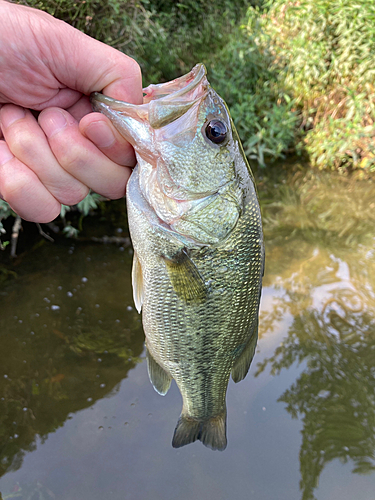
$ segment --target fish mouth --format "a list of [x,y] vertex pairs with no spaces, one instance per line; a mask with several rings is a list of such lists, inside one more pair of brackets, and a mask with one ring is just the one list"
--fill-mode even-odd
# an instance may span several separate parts
[[188,73],[172,81],[160,84],[152,84],[143,89],[144,97],[144,103],[149,103],[152,101],[161,99],[166,103],[172,101],[193,101],[206,95],[209,84],[206,78],[206,67],[201,63],[199,63]]
[[[143,104],[137,105],[118,100],[113,99],[97,92],[91,94],[90,101],[94,110],[101,112],[110,118],[114,125],[118,128],[117,124],[120,118],[124,119],[128,118],[140,122],[147,123],[153,129],[159,129],[175,121],[197,104],[199,104],[207,94],[210,87],[206,77],[206,69],[204,65],[199,63],[187,74],[169,82],[158,84],[152,84],[143,89],[144,96]],[[125,132],[125,138],[132,143],[131,134]],[[118,130],[122,133],[122,127]],[[130,122],[127,128],[131,127]]]

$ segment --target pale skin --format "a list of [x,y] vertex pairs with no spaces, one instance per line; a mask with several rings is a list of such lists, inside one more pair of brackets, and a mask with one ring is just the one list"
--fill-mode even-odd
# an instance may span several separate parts
[[[59,215],[61,204],[74,205],[83,199],[90,189],[110,199],[117,199],[124,196],[126,184],[136,160],[133,149],[117,132],[106,117],[98,113],[93,113],[88,97],[92,91],[100,91],[112,97],[136,104],[142,103],[142,85],[140,68],[133,59],[106,45],[87,36],[70,26],[41,11],[0,1],[0,197],[9,203],[13,210],[26,220],[43,223],[50,222]],[[30,110],[41,111],[36,119]]]

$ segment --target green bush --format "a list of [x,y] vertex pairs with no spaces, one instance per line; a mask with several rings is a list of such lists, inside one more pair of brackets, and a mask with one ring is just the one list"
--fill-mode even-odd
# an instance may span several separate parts
[[[259,18],[262,32],[257,43],[262,49],[266,48],[272,53],[275,67],[281,68],[284,86],[292,94],[302,111],[302,126],[306,134],[304,144],[313,164],[322,168],[362,168],[370,171],[374,170],[374,162],[373,139],[375,135],[374,120],[375,94],[374,80],[375,70],[375,2],[371,0],[303,0],[296,1],[286,0],[274,0],[266,5],[268,10]],[[252,25],[252,13],[249,17],[249,31]]]
[[231,38],[228,44],[216,55],[214,63],[209,68],[209,78],[213,86],[226,101],[242,141],[246,155],[250,158],[256,159],[261,166],[265,166],[265,156],[272,160],[282,157],[284,153],[294,146],[299,118],[295,108],[295,102],[285,87],[279,69],[273,63],[273,56],[269,51],[258,44],[256,36],[258,32],[257,21],[257,12],[251,10],[253,28],[248,32],[242,27]]
[[[273,161],[291,151],[307,151],[312,164],[322,169],[358,169],[367,173],[375,171],[374,124],[375,90],[374,84],[375,66],[375,2],[371,0],[260,0],[217,0],[208,4],[201,0],[105,0],[31,0],[19,2],[39,8],[71,24],[85,33],[126,53],[137,60],[141,66],[145,85],[170,80],[186,72],[199,61],[206,65],[210,82],[227,103],[242,140],[246,154],[265,166],[267,158]],[[92,209],[91,198],[77,208],[84,216],[87,211],[83,207]],[[12,213],[5,205],[1,207],[0,222]],[[78,233],[70,225],[65,232],[72,237]]]

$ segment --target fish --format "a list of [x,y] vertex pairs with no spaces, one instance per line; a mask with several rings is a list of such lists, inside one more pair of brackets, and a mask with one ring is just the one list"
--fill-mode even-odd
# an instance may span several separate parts
[[208,83],[205,65],[197,64],[188,74],[166,83],[152,84],[145,88],[143,104],[137,105],[113,99],[100,93],[91,95],[92,108],[105,114],[123,137],[134,147],[138,162],[127,183],[126,198],[129,229],[134,250],[132,276],[134,303],[142,318],[145,337],[148,374],[154,390],[165,396],[174,378],[183,399],[182,411],[173,435],[172,446],[178,448],[198,440],[213,450],[223,450],[227,447],[226,424],[227,417],[226,396],[230,374],[236,383],[246,376],[255,352],[258,336],[258,319],[265,257],[261,214],[254,177],[245,155],[238,135],[225,102]]

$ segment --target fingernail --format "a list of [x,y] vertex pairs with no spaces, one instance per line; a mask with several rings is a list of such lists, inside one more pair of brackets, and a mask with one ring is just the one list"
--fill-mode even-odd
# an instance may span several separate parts
[[42,112],[39,117],[39,123],[44,132],[49,139],[66,127],[67,124],[67,120],[63,112],[56,110],[47,110],[49,111]]
[[1,114],[1,121],[2,125],[6,128],[8,127],[18,120],[19,120],[25,117],[25,109],[18,106],[12,105],[7,105],[5,109],[4,108]]
[[115,138],[111,130],[105,122],[101,121],[91,123],[86,129],[85,132],[86,136],[100,148],[106,148],[110,146],[115,142]]

